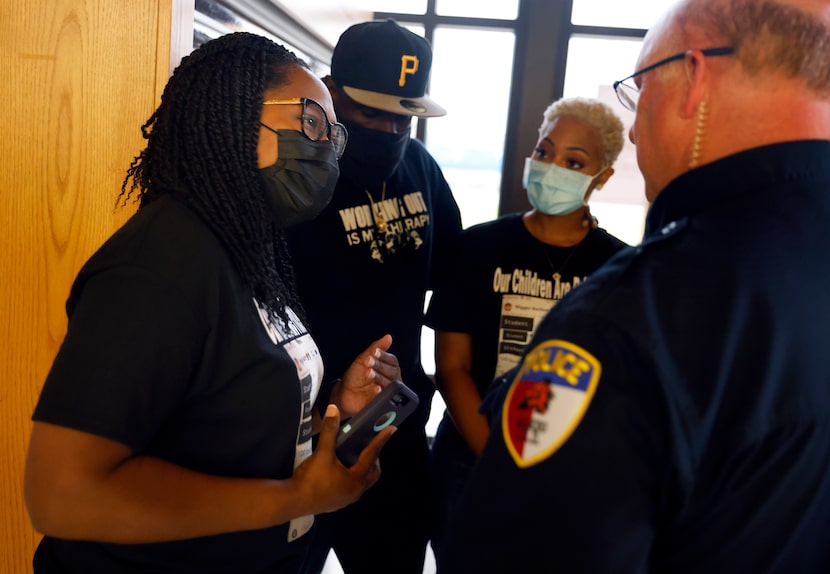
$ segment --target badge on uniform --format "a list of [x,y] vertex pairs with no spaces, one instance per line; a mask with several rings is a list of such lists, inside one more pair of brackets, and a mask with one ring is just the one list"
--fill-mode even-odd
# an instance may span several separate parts
[[601,366],[595,357],[577,345],[561,340],[548,340],[536,346],[525,358],[509,391],[503,406],[502,427],[505,443],[515,462],[521,468],[529,467],[549,457],[569,438],[581,421],[594,395],[601,372]]

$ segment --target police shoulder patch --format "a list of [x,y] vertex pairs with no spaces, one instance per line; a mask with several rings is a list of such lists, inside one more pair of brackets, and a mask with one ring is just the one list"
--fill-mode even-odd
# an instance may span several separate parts
[[527,354],[511,386],[503,406],[502,429],[505,443],[515,463],[522,468],[533,466],[549,457],[567,441],[581,421],[594,395],[601,374],[601,365],[595,357],[580,347],[564,340],[549,340],[541,343]]

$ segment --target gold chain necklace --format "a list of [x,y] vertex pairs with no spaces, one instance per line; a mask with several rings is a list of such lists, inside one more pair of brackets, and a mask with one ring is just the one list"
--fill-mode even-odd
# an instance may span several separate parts
[[[548,245],[540,242],[540,246],[545,257],[552,271],[552,276],[561,275],[565,268],[579,248],[585,240],[585,237],[580,242],[573,246],[572,246],[562,262],[558,265],[554,265],[548,249]],[[559,247],[554,245],[551,247]]]
[[369,200],[378,233],[385,236],[388,231],[388,225],[382,213],[381,206],[385,200],[386,182],[384,182],[382,188],[382,195],[380,201],[376,206],[372,196],[368,190],[364,190]]

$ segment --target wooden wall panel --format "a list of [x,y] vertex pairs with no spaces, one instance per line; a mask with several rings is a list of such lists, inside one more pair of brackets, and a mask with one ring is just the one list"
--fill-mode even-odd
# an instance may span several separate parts
[[139,130],[156,106],[169,73],[171,25],[193,26],[173,20],[180,0],[30,0],[22,2],[3,0],[0,4],[0,67],[5,87],[0,105],[0,573],[16,574],[31,571],[31,556],[40,537],[31,527],[22,497],[23,469],[34,404],[66,328],[65,303],[74,276],[91,253],[132,213],[134,207],[115,209],[117,193],[130,162],[144,144]]

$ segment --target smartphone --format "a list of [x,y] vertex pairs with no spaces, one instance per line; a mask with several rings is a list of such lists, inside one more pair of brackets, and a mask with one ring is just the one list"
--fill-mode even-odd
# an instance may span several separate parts
[[416,408],[419,402],[418,396],[401,381],[396,381],[385,387],[362,409],[347,421],[341,425],[336,441],[336,453],[341,462],[346,466],[352,466],[358,459],[363,450],[380,431],[390,425],[399,426]]

